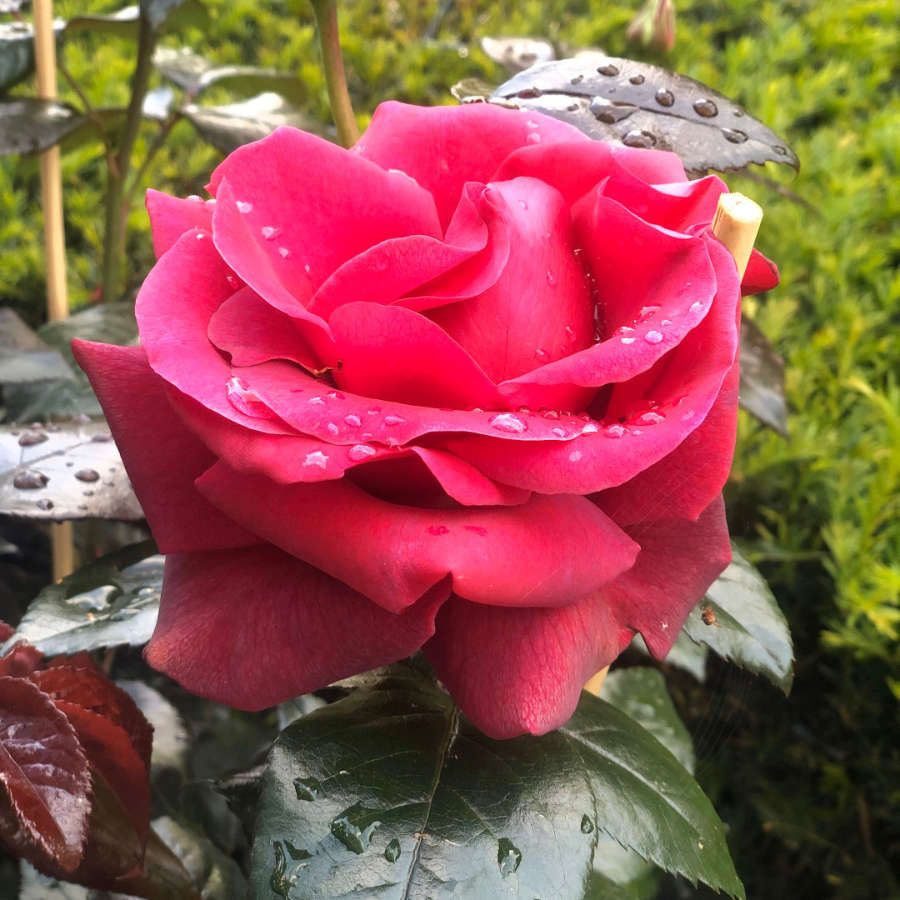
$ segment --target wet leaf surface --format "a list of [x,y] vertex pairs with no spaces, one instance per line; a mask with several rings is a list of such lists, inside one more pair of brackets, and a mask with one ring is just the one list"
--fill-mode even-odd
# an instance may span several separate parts
[[35,154],[54,146],[85,123],[85,118],[68,105],[54,101],[31,98],[18,98],[0,101],[0,155]]
[[32,602],[7,646],[21,640],[28,641],[47,654],[68,654],[122,644],[141,645],[149,640],[157,618],[163,571],[163,556],[153,555],[155,547],[149,541],[127,547],[105,556],[43,590]]
[[276,93],[266,92],[242,102],[220,106],[200,106],[192,104],[185,107],[184,114],[205,140],[226,154],[246,143],[263,138],[283,124],[314,131],[305,116]]
[[793,645],[787,622],[766,582],[758,570],[733,547],[733,561],[709,590],[706,597],[689,615],[683,630],[691,639],[710,648],[720,655],[740,666],[765,677],[787,694],[793,681]]
[[74,374],[70,366],[58,351],[54,350],[47,344],[31,329],[21,319],[12,309],[0,308],[0,385],[27,383],[42,380],[72,379]]
[[137,520],[144,516],[133,492],[118,451],[105,422],[85,420],[57,424],[24,426],[12,424],[0,426],[0,514],[56,521],[90,518]]
[[714,810],[682,765],[650,734],[614,706],[585,694],[571,722],[555,733],[500,742],[490,740],[461,718],[447,695],[410,668],[400,667],[377,683],[296,721],[277,739],[264,774],[252,860],[251,883],[256,897],[448,897],[452,896],[582,898],[589,883],[595,846],[603,834],[666,868],[742,896]]
[[616,57],[599,57],[595,54],[536,65],[514,76],[494,91],[493,97],[525,109],[533,109],[566,121],[591,137],[632,146],[672,150],[680,156],[688,172],[727,171],[745,168],[748,164],[772,161],[798,168],[798,159],[783,139],[728,98],[697,81],[649,64]]
[[768,340],[756,323],[744,316],[741,323],[740,370],[740,405],[763,423],[783,435],[787,436],[787,408],[785,395],[784,362],[775,352]]

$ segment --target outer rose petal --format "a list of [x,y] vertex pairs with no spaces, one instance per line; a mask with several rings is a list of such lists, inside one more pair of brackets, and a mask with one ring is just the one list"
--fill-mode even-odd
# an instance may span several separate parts
[[719,495],[695,521],[670,519],[631,526],[626,530],[641,545],[641,551],[633,568],[602,589],[602,595],[614,610],[618,622],[641,633],[651,653],[663,659],[675,641],[688,614],[731,560],[731,550],[723,500]]
[[617,163],[643,181],[652,184],[659,184],[679,182],[688,180],[680,157],[672,152],[647,149],[639,149],[622,146],[612,146],[612,152]]
[[586,498],[572,496],[534,497],[521,506],[462,509],[422,509],[384,502],[369,495],[345,480],[309,485],[279,486],[263,478],[236,474],[220,463],[198,480],[198,487],[205,496],[268,542],[336,577],[394,613],[409,607],[432,586],[451,575],[455,593],[479,603],[516,606],[560,606],[577,601],[630,567],[639,548]]
[[547,143],[563,140],[587,143],[589,139],[574,127],[538,113],[506,109],[490,104],[473,104],[454,107],[418,107],[387,101],[379,106],[368,129],[354,149],[357,153],[387,169],[401,169],[433,194],[443,225],[450,220],[466,181],[487,182],[508,155],[518,148],[531,143]]
[[614,660],[629,643],[634,633],[615,621],[613,610],[601,596],[594,596],[574,605],[555,609],[524,609],[481,606],[453,597],[440,611],[435,635],[424,649],[436,672],[465,714],[486,734],[495,739],[506,739],[525,733],[542,734],[561,726],[571,717],[585,683],[596,672]]
[[194,229],[211,230],[212,216],[211,206],[199,199],[184,199],[173,197],[164,193],[149,189],[146,195],[145,201],[151,224],[154,251],[157,258],[171,248],[183,234]]
[[743,294],[755,294],[775,288],[779,282],[779,271],[777,265],[755,249],[752,252],[741,286]]
[[125,466],[160,549],[165,552],[245,546],[257,542],[253,536],[224,516],[195,490],[193,481],[217,461],[215,456],[185,427],[168,402],[164,383],[150,369],[142,348],[116,346],[76,340],[71,347],[79,364],[85,370],[102,405]]
[[322,687],[338,679],[399,660],[415,652],[433,633],[436,612],[449,593],[447,585],[438,584],[402,615],[390,614],[337,580],[272,547],[262,546],[238,551],[174,554],[167,558],[160,614],[154,634],[145,652],[148,662],[194,693],[243,709],[257,710]]

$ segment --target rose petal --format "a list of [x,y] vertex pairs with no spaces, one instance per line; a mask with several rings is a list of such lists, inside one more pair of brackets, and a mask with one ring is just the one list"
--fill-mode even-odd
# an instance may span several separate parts
[[208,339],[221,350],[229,354],[232,364],[238,366],[249,366],[273,359],[293,361],[311,370],[316,370],[321,364],[295,319],[281,312],[262,299],[249,288],[244,288],[225,300],[213,313],[209,321]]
[[203,202],[200,198],[188,199],[177,198],[150,188],[146,194],[145,203],[150,218],[154,251],[157,258],[171,248],[183,234],[196,228],[209,232],[211,230],[212,216],[211,205]]
[[742,293],[746,295],[759,293],[773,289],[778,285],[780,276],[777,265],[762,254],[755,248],[751,253],[750,259],[742,281]]
[[416,107],[394,102],[385,102],[377,108],[369,127],[354,149],[359,155],[375,162],[384,168],[403,170],[434,196],[442,224],[448,223],[458,203],[464,184],[470,181],[488,182],[506,157],[518,148],[533,143],[549,143],[563,140],[587,143],[589,139],[575,128],[550,117],[528,111],[510,110],[491,104],[473,104],[454,107]]
[[498,282],[480,296],[467,302],[431,311],[430,316],[466,349],[496,382],[516,376],[591,345],[594,329],[592,301],[582,268],[574,254],[573,234],[568,209],[559,193],[536,179],[517,178],[487,186],[497,206],[504,204],[503,214],[512,226],[510,258]]
[[369,303],[351,303],[343,306],[335,312],[330,322],[337,352],[342,364],[335,376],[340,388],[365,396],[420,405],[466,409],[475,407],[501,408],[503,403],[495,385],[469,353],[442,328],[419,313],[399,307],[390,307]]
[[630,642],[633,632],[616,623],[609,604],[597,597],[558,609],[520,609],[482,606],[453,597],[440,609],[435,635],[423,650],[464,714],[484,733],[494,739],[508,739],[524,733],[543,734],[564,724],[573,714],[585,683],[596,672],[613,661]]
[[574,496],[534,497],[521,506],[462,509],[421,509],[382,502],[345,480],[309,485],[279,486],[262,477],[238,475],[219,463],[197,481],[198,489],[211,501],[267,541],[336,577],[392,612],[402,611],[449,574],[456,594],[474,601],[493,605],[554,606],[572,604],[629,567],[638,548],[588,499]]
[[687,181],[687,177],[680,157],[674,152],[649,149],[630,148],[625,146],[612,146],[612,153],[617,163],[636,177],[649,184],[661,184]]
[[85,370],[102,405],[128,474],[160,549],[164,552],[245,546],[257,541],[253,536],[225,517],[196,491],[192,482],[215,462],[213,454],[186,429],[167,401],[163,382],[149,369],[143,348],[113,346],[75,339],[72,348],[79,365]]
[[323,687],[339,679],[402,659],[414,653],[433,634],[435,613],[448,594],[446,585],[438,585],[401,615],[391,614],[327,575],[269,546],[229,552],[174,554],[167,557],[159,619],[153,636],[145,652],[148,662],[193,693],[243,709],[258,710]]
[[641,551],[633,568],[603,588],[602,594],[622,625],[640,632],[651,652],[658,658],[664,658],[677,638],[687,616],[732,558],[723,500],[719,495],[695,521],[674,519],[632,525],[626,530],[640,545]]

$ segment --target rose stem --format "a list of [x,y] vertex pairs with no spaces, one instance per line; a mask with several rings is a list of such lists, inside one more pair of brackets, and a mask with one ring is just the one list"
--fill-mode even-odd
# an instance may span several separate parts
[[[59,146],[54,146],[40,154],[40,178],[46,254],[48,319],[52,321],[67,318],[69,310],[66,275],[65,244],[60,153]],[[42,99],[55,100],[57,95],[56,50],[53,20],[52,0],[35,0],[33,5],[35,57],[38,93]],[[71,521],[51,525],[53,579],[58,580],[74,570],[74,538]]]
[[763,216],[762,208],[753,200],[739,193],[725,193],[720,196],[712,226],[713,235],[729,250],[735,260],[739,277],[743,279]]
[[[751,199],[739,193],[727,193],[720,196],[712,227],[713,234],[718,238],[734,257],[740,279],[746,270],[763,215],[761,207]],[[599,696],[609,670],[609,665],[595,674],[585,685],[585,690],[594,695]]]
[[340,144],[345,147],[351,147],[358,138],[358,130],[347,85],[341,49],[337,13],[337,0],[311,0],[316,21],[326,83],[332,115],[336,125]]

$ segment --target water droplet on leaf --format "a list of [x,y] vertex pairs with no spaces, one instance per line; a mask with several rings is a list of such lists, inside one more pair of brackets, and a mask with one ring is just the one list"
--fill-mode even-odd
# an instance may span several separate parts
[[501,875],[505,877],[517,871],[522,861],[522,853],[509,839],[504,837],[498,841],[498,849],[497,860]]
[[28,430],[18,438],[18,444],[23,447],[36,445],[44,442],[48,440],[48,436],[45,432],[37,430]]
[[597,68],[597,73],[610,77],[618,75],[619,71],[618,67],[611,63],[607,63]]
[[656,138],[650,133],[646,131],[633,129],[629,131],[623,136],[622,141],[625,145],[634,148],[645,149],[652,148],[656,143]]
[[670,107],[674,104],[675,100],[674,94],[670,91],[666,89],[659,89],[655,94],[655,101],[661,106],[666,107]]
[[311,777],[297,777],[293,782],[296,792],[297,798],[306,801],[314,801],[317,797],[322,784],[318,779]]
[[100,479],[100,475],[95,469],[88,468],[78,470],[74,474],[75,478],[83,482],[92,483],[97,481]]
[[589,816],[585,814],[581,820],[580,828],[581,832],[585,834],[591,834],[594,830],[594,826],[593,822]]
[[393,838],[387,845],[384,851],[384,856],[389,862],[393,863],[397,861],[401,854],[401,846],[399,841],[397,838]]
[[331,833],[348,849],[357,854],[363,853],[370,843],[375,830],[380,825],[380,821],[373,819],[375,811],[367,808],[360,804],[354,804],[331,822],[330,827]]
[[702,98],[697,100],[692,104],[695,111],[699,115],[706,118],[710,118],[715,117],[718,113],[718,108],[714,101],[706,98]]
[[736,144],[740,144],[746,142],[748,138],[746,133],[740,130],[728,128],[722,128],[722,133],[729,142]]

